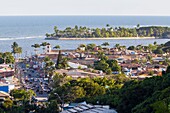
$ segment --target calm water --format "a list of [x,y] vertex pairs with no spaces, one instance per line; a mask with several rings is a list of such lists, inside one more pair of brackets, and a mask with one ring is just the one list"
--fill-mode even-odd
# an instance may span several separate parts
[[[53,31],[53,27],[57,25],[59,29],[63,29],[68,26],[72,27],[76,25],[80,26],[94,27],[92,28],[101,27],[105,27],[107,23],[108,24],[113,27],[120,26],[129,27],[133,27],[139,24],[142,26],[153,25],[170,26],[170,16],[161,17],[153,16],[4,16],[0,16],[0,51],[4,52],[5,51],[11,51],[10,45],[11,47],[12,42],[16,41],[23,49],[23,54],[26,50],[29,54],[34,51],[32,47],[31,49],[31,45],[35,43],[39,43],[44,42],[44,34],[48,32],[48,33],[52,33]],[[62,40],[46,41],[49,42],[53,45],[59,44],[63,49],[75,49],[79,44],[86,43],[84,44],[92,43],[101,44],[104,42],[109,42],[112,48],[116,43],[127,46],[132,45],[136,45],[141,44],[146,45],[155,41],[159,43],[164,43],[168,41],[169,40],[155,40],[151,39],[153,40],[85,40],[75,40],[77,41],[69,40]]]

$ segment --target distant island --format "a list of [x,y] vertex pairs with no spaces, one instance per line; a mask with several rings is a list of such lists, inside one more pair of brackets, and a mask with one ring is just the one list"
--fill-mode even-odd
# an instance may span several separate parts
[[142,39],[151,38],[170,38],[170,28],[168,27],[156,26],[140,27],[139,23],[136,27],[132,28],[118,27],[112,27],[108,24],[107,23],[106,27],[100,28],[91,28],[80,26],[76,26],[72,28],[70,27],[68,27],[63,30],[59,30],[57,26],[54,27],[54,33],[51,34],[47,33],[46,34],[46,38],[44,39],[52,39],[50,40],[59,39],[123,39],[121,38],[126,39],[144,38]]

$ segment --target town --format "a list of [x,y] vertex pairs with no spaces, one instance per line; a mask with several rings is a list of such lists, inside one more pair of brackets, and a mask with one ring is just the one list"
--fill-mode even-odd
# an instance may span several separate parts
[[[110,92],[110,90],[121,88],[123,83],[130,80],[134,80],[141,81],[147,78],[161,76],[166,73],[168,65],[170,64],[169,54],[170,50],[169,48],[170,42],[165,43],[160,45],[155,42],[146,46],[142,45],[125,47],[127,46],[117,44],[110,48],[109,47],[109,42],[106,42],[100,45],[92,44],[82,44],[74,50],[64,50],[57,44],[54,48],[49,44],[51,43],[43,42],[40,44],[36,44],[32,45],[35,52],[34,55],[21,58],[20,55],[22,53],[22,49],[15,41],[12,46],[12,52],[0,53],[0,83],[1,81],[0,90],[0,95],[2,106],[6,109],[11,109],[12,104],[21,105],[25,105],[25,110],[30,112],[41,112],[41,110],[46,110],[47,113],[49,109],[54,109],[53,113],[54,112],[69,113],[86,112],[90,111],[91,113],[95,112],[106,113],[116,113],[116,110],[108,108],[113,108],[107,103],[101,102],[96,101],[96,103],[92,102],[88,102],[85,98],[89,96],[90,98],[95,96],[104,95],[104,92]],[[91,81],[95,83],[96,81],[100,82],[105,79],[111,83],[106,83],[97,89],[98,90],[103,92],[97,92],[94,95],[90,93],[95,89],[88,89],[84,88],[85,87],[93,88],[98,86],[92,85],[88,86],[89,81],[86,86],[81,87],[80,83],[85,84],[87,80]],[[52,102],[47,105],[48,101],[56,99],[58,103]],[[116,82],[116,76],[120,80]],[[26,99],[29,106],[26,107]],[[72,90],[67,89],[67,85],[70,89]],[[92,91],[88,94],[89,90]],[[113,89],[113,83],[115,87]],[[35,108],[36,105],[39,108]],[[119,82],[121,83],[114,83]]]

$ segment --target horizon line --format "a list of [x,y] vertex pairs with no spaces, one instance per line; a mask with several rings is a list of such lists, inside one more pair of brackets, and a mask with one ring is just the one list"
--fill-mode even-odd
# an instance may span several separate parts
[[165,17],[169,17],[170,15],[152,15],[146,14],[148,15],[139,14],[141,15],[131,14],[102,14],[104,15],[100,14],[81,14],[83,15],[76,14],[78,15],[74,14],[75,15],[67,14],[10,14],[8,15],[0,15],[1,16],[156,16]]

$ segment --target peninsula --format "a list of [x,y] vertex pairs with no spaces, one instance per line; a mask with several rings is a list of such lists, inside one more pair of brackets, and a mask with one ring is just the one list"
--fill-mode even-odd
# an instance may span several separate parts
[[57,26],[54,27],[54,33],[51,34],[47,33],[46,34],[46,38],[44,39],[51,40],[57,40],[59,39],[64,40],[68,40],[73,39],[71,40],[82,39],[141,39],[139,38],[144,39],[161,38],[169,38],[168,35],[170,32],[170,28],[168,27],[156,26],[140,27],[139,23],[136,27],[132,28],[118,27],[112,27],[108,24],[107,23],[106,27],[100,28],[95,28],[81,27],[83,26],[78,27],[77,24],[74,28],[68,27],[63,30],[59,30]]

